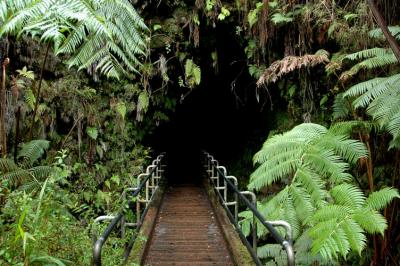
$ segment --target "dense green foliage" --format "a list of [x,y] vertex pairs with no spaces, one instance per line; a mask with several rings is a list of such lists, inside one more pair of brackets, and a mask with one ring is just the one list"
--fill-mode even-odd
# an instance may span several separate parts
[[[223,80],[237,102],[244,106],[251,104],[253,97],[263,115],[267,105],[272,111],[274,124],[257,126],[271,129],[269,137],[259,135],[240,157],[231,162],[242,186],[257,191],[258,207],[268,219],[284,219],[291,223],[294,231],[297,264],[395,265],[400,260],[400,216],[398,212],[400,176],[400,83],[399,64],[382,31],[376,24],[366,1],[246,0],[230,1],[208,0],[184,1],[70,0],[5,0],[0,2],[0,59],[10,58],[9,64],[4,64],[1,90],[6,96],[1,103],[4,110],[0,118],[7,149],[1,146],[0,173],[0,265],[90,265],[92,220],[98,215],[114,213],[120,204],[119,193],[125,187],[135,185],[136,176],[151,156],[151,147],[144,147],[143,140],[161,124],[168,122],[176,107],[195,90],[218,84],[203,84],[213,76],[220,79],[221,66],[239,65],[242,70],[234,80]],[[281,247],[273,243],[267,232],[259,226],[259,256],[269,265],[284,264],[286,259]],[[400,42],[399,2],[395,0],[375,0],[394,37]],[[105,252],[105,265],[114,265],[116,254],[121,254],[124,241],[113,235]],[[234,58],[227,58],[230,43],[222,44],[218,38],[222,30],[235,40]],[[250,232],[252,216],[243,209],[241,224],[246,233]],[[236,86],[241,78],[249,84]],[[251,168],[252,153],[256,170]],[[243,178],[252,172],[250,179]]]
[[[350,163],[354,165],[359,160],[368,156],[368,150],[362,142],[349,139],[346,133],[358,123],[350,122],[335,125],[328,130],[322,126],[310,123],[302,124],[283,134],[275,135],[267,140],[260,151],[254,157],[254,162],[259,165],[250,178],[249,189],[254,189],[258,191],[277,182],[287,184],[280,192],[264,201],[257,207],[267,217],[272,220],[286,220],[292,225],[294,237],[298,246],[307,246],[311,239],[310,251],[303,247],[298,247],[297,256],[297,262],[301,264],[309,264],[314,260],[326,263],[338,260],[338,254],[346,258],[351,250],[361,254],[366,244],[365,232],[383,234],[388,225],[385,218],[378,212],[394,199],[400,197],[397,191],[391,188],[387,188],[371,193],[367,199],[360,188],[354,184],[354,177],[349,173]],[[242,226],[249,228],[252,219],[248,213],[241,213],[246,220],[242,220]],[[261,230],[257,233],[262,236],[268,233]],[[312,258],[310,252],[318,257]]]
[[69,68],[75,66],[79,69],[93,68],[94,71],[112,77],[118,77],[122,74],[127,75],[131,72],[138,72],[138,67],[141,63],[137,57],[146,55],[147,45],[144,34],[148,30],[141,17],[127,0],[103,1],[84,1],[80,0],[72,1],[40,0],[42,1],[23,0],[2,1],[0,9],[0,16],[1,26],[0,37],[6,34],[29,35],[39,38],[41,42],[48,42],[53,44],[55,55],[67,54],[72,56],[68,61]]

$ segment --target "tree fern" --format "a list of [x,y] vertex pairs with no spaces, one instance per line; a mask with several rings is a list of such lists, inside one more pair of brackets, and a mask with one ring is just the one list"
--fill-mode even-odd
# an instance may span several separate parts
[[[354,101],[352,103],[355,108],[367,108],[367,113],[379,124],[381,128],[387,130],[393,137],[389,147],[400,147],[400,94],[398,89],[400,86],[400,74],[395,74],[388,77],[379,77],[359,83],[351,87],[344,93],[344,97],[347,97]],[[374,48],[355,53],[346,57],[351,60],[358,59],[367,59],[355,65],[352,69],[365,68],[373,69],[392,64],[397,63],[397,61],[392,51],[382,48]]]
[[386,129],[393,137],[390,147],[399,147],[398,141],[400,137],[400,94],[398,89],[400,85],[400,74],[396,74],[385,78],[377,78],[364,82],[360,83],[349,88],[344,95],[346,97],[356,97],[353,101],[353,106],[356,108],[367,108],[367,113],[379,124],[381,128]]
[[[386,227],[386,222],[384,218],[378,211],[385,206],[394,198],[399,196],[397,190],[389,188],[373,193],[367,198],[359,188],[351,184],[354,178],[348,171],[352,164],[356,164],[359,159],[367,157],[368,153],[364,143],[349,138],[349,134],[357,127],[363,130],[369,130],[373,127],[369,123],[357,121],[340,122],[328,129],[320,125],[310,123],[302,124],[285,133],[272,136],[264,143],[262,149],[253,157],[257,168],[250,177],[249,189],[264,190],[274,183],[283,183],[283,190],[262,202],[258,203],[258,208],[269,220],[282,219],[288,221],[293,227],[294,237],[303,241],[308,238],[309,242],[307,248],[313,252],[311,259],[302,258],[310,264],[319,261],[325,263],[338,260],[340,256],[345,258],[352,250],[360,254],[366,245],[366,233],[383,233]],[[267,246],[260,248],[261,256],[271,262],[279,264],[282,255],[275,252],[271,245],[271,250],[266,250]],[[241,224],[249,229],[252,222],[250,213],[244,215]],[[263,229],[257,235],[263,235],[268,233]],[[296,252],[296,258],[302,255]]]
[[9,34],[39,36],[42,42],[53,42],[55,54],[69,54],[70,58],[67,63],[71,67],[78,67],[78,69],[87,69],[93,66],[97,72],[110,77],[119,77],[133,72],[137,72],[141,65],[139,57],[146,54],[147,44],[146,38],[147,28],[143,21],[128,0],[71,0],[67,1],[51,0],[6,0],[0,7],[0,24],[4,24],[0,27],[0,35]]

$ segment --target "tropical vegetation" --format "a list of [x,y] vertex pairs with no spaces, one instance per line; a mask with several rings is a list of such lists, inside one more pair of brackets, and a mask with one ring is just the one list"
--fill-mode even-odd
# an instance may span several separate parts
[[[397,265],[400,260],[400,217],[398,213],[400,178],[400,18],[397,12],[400,6],[397,0],[367,0],[355,1],[333,0],[243,0],[231,1],[209,0],[182,1],[76,0],[3,0],[0,4],[0,52],[1,68],[0,107],[0,265],[91,265],[92,233],[101,228],[93,228],[92,222],[98,215],[117,213],[121,204],[120,193],[125,187],[136,185],[136,177],[157,150],[158,133],[174,122],[187,105],[207,107],[217,106],[211,116],[205,108],[183,114],[201,123],[215,121],[203,125],[211,143],[230,142],[217,151],[238,178],[240,189],[256,191],[257,207],[268,220],[286,220],[292,225],[297,265]],[[258,226],[258,255],[267,266],[285,264],[286,255],[262,226]],[[113,234],[104,252],[104,265],[114,265],[128,240]],[[240,223],[244,232],[249,236],[253,220],[250,211],[241,208]],[[225,120],[232,122],[231,130],[224,128]],[[194,146],[201,140],[192,139]],[[187,137],[198,138],[200,133]]]

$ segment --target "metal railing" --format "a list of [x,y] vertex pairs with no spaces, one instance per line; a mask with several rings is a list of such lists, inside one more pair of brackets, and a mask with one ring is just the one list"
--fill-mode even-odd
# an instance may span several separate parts
[[[256,195],[250,191],[239,191],[238,186],[237,178],[233,176],[228,176],[226,168],[224,166],[220,166],[218,161],[213,158],[215,157],[204,151],[205,159],[205,166],[209,179],[212,184],[217,195],[230,220],[234,225],[240,237],[250,253],[255,263],[259,266],[263,265],[257,255],[257,226],[256,219],[269,231],[271,235],[284,249],[287,255],[287,264],[291,266],[295,265],[295,259],[293,247],[292,232],[290,224],[285,221],[268,221],[257,209]],[[239,226],[238,213],[239,205],[239,201],[243,202],[247,209],[251,211],[253,215],[252,232],[252,243],[249,242]],[[286,238],[282,237],[274,227],[276,226],[283,227],[286,231]],[[233,200],[229,201],[228,196],[228,192],[233,192]],[[232,206],[234,208],[233,213],[231,210]],[[250,197],[251,201],[247,198]]]
[[[129,209],[136,214],[136,221],[130,223],[126,221],[126,214],[123,210],[114,216],[100,216],[95,219],[94,224],[103,221],[112,220],[106,228],[100,237],[96,238],[93,247],[93,264],[96,266],[101,266],[101,261],[102,247],[112,232],[120,225],[120,230],[121,238],[125,237],[126,227],[132,227],[139,231],[151,201],[154,195],[157,190],[164,171],[163,169],[162,160],[165,154],[161,154],[146,168],[146,172],[141,174],[137,178],[137,187],[125,189],[122,193],[123,202],[125,203],[127,199],[126,198],[128,192],[134,200],[129,200],[128,203]],[[129,250],[125,252],[125,261],[129,255]]]

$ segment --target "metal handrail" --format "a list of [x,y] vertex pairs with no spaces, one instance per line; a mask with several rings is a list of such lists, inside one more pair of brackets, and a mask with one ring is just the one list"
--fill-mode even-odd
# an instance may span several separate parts
[[[125,227],[130,226],[136,226],[136,229],[139,229],[148,209],[149,204],[154,194],[158,187],[159,181],[163,172],[163,166],[161,162],[164,156],[164,153],[157,157],[157,159],[153,161],[151,165],[146,168],[146,172],[138,176],[137,180],[138,184],[136,188],[127,188],[122,192],[122,196],[125,202],[127,192],[132,192],[131,196],[136,199],[136,210],[137,219],[136,223],[125,223],[125,215],[124,211],[119,212],[116,216],[101,216],[95,219],[95,223],[100,221],[111,220],[110,224],[106,228],[101,236],[97,238],[97,239],[93,246],[93,264],[96,266],[101,266],[101,259],[102,247],[107,240],[111,233],[116,227],[119,222],[121,222],[121,235],[124,236],[125,232]],[[140,193],[143,188],[145,188],[145,198],[143,201],[140,197]],[[145,203],[145,208],[141,216],[140,214],[140,203]],[[135,202],[129,201],[128,204],[130,206]],[[141,181],[142,176],[145,178]],[[150,188],[152,192],[148,192]],[[133,213],[135,210],[131,208]],[[151,186],[149,183],[151,180]]]
[[[295,260],[293,247],[292,232],[290,224],[285,221],[269,221],[257,210],[256,197],[254,193],[249,191],[239,191],[237,183],[237,179],[232,176],[227,176],[227,172],[225,167],[219,165],[218,161],[214,159],[214,157],[205,151],[204,153],[206,157],[206,162],[205,166],[210,180],[214,186],[214,189],[227,213],[227,215],[231,221],[235,226],[240,237],[252,256],[255,263],[259,266],[263,265],[257,255],[257,231],[255,218],[257,218],[262,225],[267,228],[271,235],[286,251],[288,259],[287,264],[291,266],[295,265]],[[253,214],[252,236],[253,240],[252,246],[248,241],[244,235],[238,223],[238,210],[239,198]],[[227,201],[227,189],[228,185],[234,193],[235,200],[230,202]],[[280,226],[286,229],[287,233],[284,239],[274,227],[275,226]],[[235,206],[235,210],[233,215],[228,206]],[[224,184],[222,187],[220,184],[220,177],[222,177]],[[246,196],[251,196],[252,202],[249,201]],[[234,179],[234,183],[230,182]],[[223,190],[223,194],[221,194],[221,190]]]

